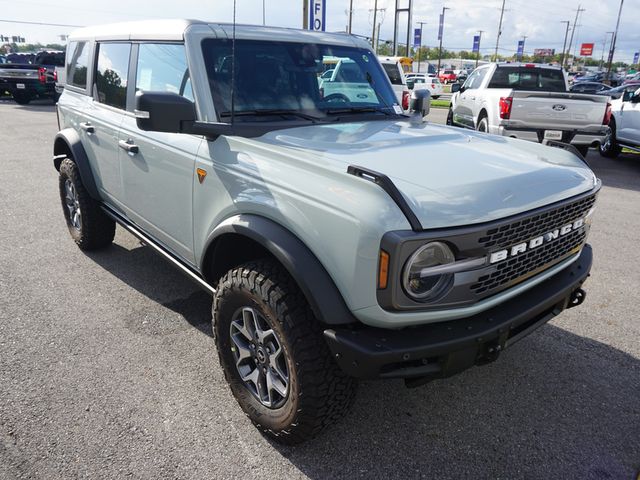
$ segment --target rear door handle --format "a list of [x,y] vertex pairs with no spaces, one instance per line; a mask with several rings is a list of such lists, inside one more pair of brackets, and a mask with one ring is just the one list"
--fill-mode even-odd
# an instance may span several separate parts
[[88,134],[92,134],[95,133],[95,127],[89,122],[83,122],[85,123],[80,123],[80,128]]
[[119,147],[131,154],[137,154],[139,151],[139,146],[135,145],[131,139],[127,139],[126,141],[121,139],[118,143]]

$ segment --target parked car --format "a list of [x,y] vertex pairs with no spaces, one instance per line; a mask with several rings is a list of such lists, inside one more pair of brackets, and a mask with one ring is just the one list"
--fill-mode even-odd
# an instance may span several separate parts
[[604,95],[611,97],[613,99],[618,99],[622,97],[624,93],[629,92],[635,92],[640,86],[640,80],[635,82],[631,82],[627,84],[619,86],[603,92],[598,93]]
[[635,91],[631,90],[625,91],[622,97],[612,101],[611,108],[610,133],[605,140],[600,146],[600,154],[605,157],[615,158],[620,154],[623,148],[627,148],[640,153],[640,85]]
[[626,85],[640,81],[640,72],[639,72],[629,77],[628,75],[627,78],[623,81],[624,85]]
[[604,94],[613,88],[608,85],[602,83],[592,82],[588,82],[579,82],[575,83],[570,87],[570,91],[576,93],[599,94]]
[[584,156],[590,146],[596,146],[605,139],[609,129],[605,121],[608,105],[607,98],[599,95],[569,93],[566,78],[561,68],[542,64],[495,63],[484,65],[475,70],[463,85],[456,84],[452,86],[452,103],[446,123],[499,135],[539,142],[550,140],[573,144]]
[[[160,20],[84,28],[69,36],[66,85],[57,107],[60,129],[53,142],[53,165],[57,171],[62,213],[72,239],[85,252],[110,246],[118,223],[212,295],[212,328],[221,368],[239,405],[261,431],[280,442],[291,444],[307,440],[341,417],[353,402],[357,378],[402,378],[412,387],[496,360],[501,352],[566,309],[582,304],[593,255],[586,242],[600,182],[583,160],[569,150],[457,131],[403,115],[386,73],[366,40],[347,35],[192,21]],[[350,80],[363,78],[376,95],[353,101],[346,81],[343,94],[328,98],[318,82],[326,57],[338,58]],[[85,263],[71,255],[64,275],[77,275]],[[415,91],[411,110],[421,115],[425,108],[424,96]]]
[[[35,55],[32,63],[11,63],[3,64],[0,68],[0,90],[4,89],[11,93],[16,103],[24,105],[36,98],[51,98],[55,101],[59,98],[55,88],[56,80],[55,68],[65,66],[65,52],[53,51],[42,51]],[[11,58],[26,61],[26,56],[19,58],[9,56]]]
[[410,97],[409,90],[401,63],[395,57],[377,57],[388,76],[399,103],[406,112],[409,108],[409,103]]
[[23,53],[11,53],[6,56],[6,63],[19,64],[30,64],[34,61],[36,54],[29,52],[25,52]]
[[426,74],[412,74],[407,80],[407,85],[410,90],[417,90],[424,89],[430,91],[430,98],[437,99],[443,94],[443,87],[438,78],[434,76],[430,76]]
[[457,75],[454,70],[450,69],[446,69],[441,71],[438,76],[439,79],[442,83],[447,84],[453,83],[457,81]]

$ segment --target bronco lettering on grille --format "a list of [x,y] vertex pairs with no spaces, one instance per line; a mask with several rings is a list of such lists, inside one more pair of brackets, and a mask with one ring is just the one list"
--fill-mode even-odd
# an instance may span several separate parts
[[586,224],[586,217],[574,221],[574,222],[562,226],[554,230],[534,238],[526,242],[523,242],[512,246],[512,247],[491,253],[488,263],[493,264],[502,261],[543,245],[582,227]]

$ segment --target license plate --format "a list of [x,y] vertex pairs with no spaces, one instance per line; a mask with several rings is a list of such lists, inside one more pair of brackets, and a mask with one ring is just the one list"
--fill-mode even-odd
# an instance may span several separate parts
[[25,89],[25,84],[19,83],[17,85],[16,83],[16,88],[19,89]]
[[544,134],[544,138],[546,139],[555,140],[561,140],[562,138],[562,131],[550,130],[546,130]]

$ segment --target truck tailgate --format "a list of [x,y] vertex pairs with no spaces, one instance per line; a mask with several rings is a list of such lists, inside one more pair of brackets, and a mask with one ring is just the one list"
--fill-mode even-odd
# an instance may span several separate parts
[[600,127],[603,121],[608,100],[607,96],[554,92],[513,91],[511,96],[513,97],[510,119],[503,124],[511,127],[566,130],[581,130]]
[[0,66],[0,78],[6,81],[13,80],[19,81],[22,80],[30,80],[34,79],[38,81],[39,75],[38,67],[32,65],[10,64],[7,64]]

